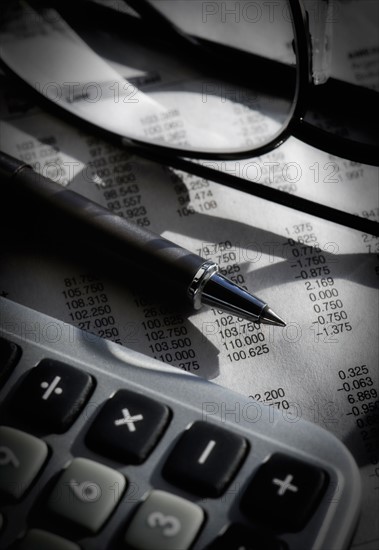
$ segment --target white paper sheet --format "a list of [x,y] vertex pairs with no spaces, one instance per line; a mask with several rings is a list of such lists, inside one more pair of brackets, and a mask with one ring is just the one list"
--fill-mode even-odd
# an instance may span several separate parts
[[[287,322],[287,328],[261,327],[206,308],[195,313],[133,290],[119,277],[104,275],[101,264],[98,271],[89,268],[83,259],[68,258],[64,251],[44,247],[26,237],[13,242],[18,230],[17,221],[3,240],[0,263],[0,293],[11,299],[233,389],[278,408],[287,420],[294,423],[302,416],[334,432],[349,448],[360,466],[364,491],[363,512],[352,547],[361,550],[375,550],[379,544],[379,455],[377,446],[379,401],[378,396],[378,239],[301,213],[135,157],[92,136],[84,134],[24,102],[11,87],[5,87],[0,144],[2,150],[33,164],[36,169],[109,208],[220,264],[224,273],[267,301]],[[260,158],[224,163],[221,169],[374,219],[378,219],[378,169],[330,156],[291,138],[282,147]],[[37,332],[39,327],[26,327]]]

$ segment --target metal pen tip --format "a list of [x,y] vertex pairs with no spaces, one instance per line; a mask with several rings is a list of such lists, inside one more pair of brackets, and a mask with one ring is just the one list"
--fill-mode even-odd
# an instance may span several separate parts
[[282,319],[270,308],[268,307],[264,309],[260,318],[260,322],[271,325],[284,327],[286,324],[283,319]]
[[267,304],[258,298],[225,277],[221,274],[216,272],[211,274],[210,278],[207,279],[201,293],[201,303],[229,312],[238,317],[246,318],[250,321],[265,324],[284,327],[286,324],[278,315],[271,310]]

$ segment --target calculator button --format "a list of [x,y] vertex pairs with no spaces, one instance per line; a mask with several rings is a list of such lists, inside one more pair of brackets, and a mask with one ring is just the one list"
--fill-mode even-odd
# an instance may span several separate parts
[[93,388],[94,384],[91,376],[84,372],[69,365],[49,359],[43,359],[38,366],[30,370],[16,391],[11,402],[12,416],[16,416],[17,420],[23,425],[37,429],[42,433],[61,433],[67,430],[76,418],[85,404]]
[[270,534],[250,529],[242,525],[234,524],[228,528],[226,532],[213,541],[208,547],[207,545],[207,550],[286,550],[287,546],[285,543],[275,538]]
[[38,529],[29,530],[26,535],[16,547],[17,550],[80,550],[80,547],[76,544],[61,537]]
[[41,469],[48,455],[48,448],[45,442],[21,431],[5,426],[0,426],[0,490],[1,492],[17,499],[23,496]]
[[327,476],[324,471],[307,463],[283,454],[279,453],[271,456],[271,458],[260,467],[251,482],[242,498],[241,506],[244,513],[252,520],[270,524],[271,528],[289,531],[297,531],[302,529],[311,516],[319,502],[326,488]]
[[17,345],[3,338],[0,338],[0,387],[4,384],[9,375],[10,375],[11,371],[17,363],[21,355],[21,348]]
[[86,438],[86,444],[93,450],[125,463],[138,464],[144,461],[152,450],[166,427],[170,417],[170,410],[164,405],[141,394],[124,389],[119,391],[105,403],[91,426]]
[[141,505],[127,530],[125,540],[128,548],[156,550],[187,550],[194,540],[204,520],[204,512],[199,506],[182,498],[163,491],[156,490],[152,492]]
[[223,428],[202,421],[198,421],[185,431],[171,453],[163,468],[163,477],[174,484],[202,496],[217,497],[224,491],[240,466],[247,452],[248,445],[245,439]]
[[75,458],[61,475],[48,500],[48,506],[50,510],[76,523],[94,533],[99,530],[115,508],[126,486],[126,481],[123,475],[115,470],[85,458]]

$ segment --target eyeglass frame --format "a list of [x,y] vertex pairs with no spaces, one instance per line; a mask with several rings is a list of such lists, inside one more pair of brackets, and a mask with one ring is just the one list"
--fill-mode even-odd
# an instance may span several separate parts
[[[147,159],[172,167],[261,198],[370,234],[379,236],[379,223],[276,189],[192,161],[187,159],[206,160],[237,160],[260,156],[276,149],[292,136],[321,150],[325,150],[325,143],[329,144],[326,151],[343,158],[350,158],[346,153],[346,139],[340,147],[341,139],[312,125],[304,120],[313,83],[312,72],[312,47],[306,10],[301,0],[286,0],[291,8],[292,24],[294,36],[294,46],[296,58],[296,84],[290,112],[285,127],[267,143],[251,150],[217,154],[200,151],[182,149],[157,143],[147,143],[137,139],[122,137],[82,119],[60,107],[27,85],[33,96],[46,107],[62,117],[63,111],[65,120],[70,119],[76,124],[93,131],[119,146],[126,147],[132,152]],[[122,0],[140,15],[155,25],[158,23],[178,40],[178,44],[199,47],[198,42],[180,31],[146,0]],[[351,142],[355,154],[358,148],[358,162],[379,165],[379,153],[377,157],[377,163],[369,162],[367,156],[372,157],[373,153],[368,146]],[[107,8],[85,0],[79,0],[75,7],[79,5],[82,9],[90,4],[93,10],[99,9],[103,13]],[[18,81],[25,82],[20,76],[16,74],[0,59],[0,65]],[[52,1],[54,6],[61,3]]]

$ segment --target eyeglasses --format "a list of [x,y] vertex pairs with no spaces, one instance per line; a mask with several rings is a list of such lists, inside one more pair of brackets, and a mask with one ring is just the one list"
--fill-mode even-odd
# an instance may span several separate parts
[[327,60],[331,49],[330,12],[331,0],[318,0],[306,11],[300,0],[224,2],[167,0],[124,2],[131,9],[125,13],[87,0],[72,3],[50,2],[55,9],[41,7],[41,2],[10,3],[1,31],[1,59],[6,69],[29,85],[29,91],[60,115],[99,133],[145,157],[266,199],[373,234],[378,235],[378,223],[217,170],[210,163],[197,160],[229,160],[255,157],[275,149],[291,136],[337,156],[377,166],[379,161],[376,125],[374,119],[378,95],[376,91],[331,78],[321,85],[313,83],[326,79]]

